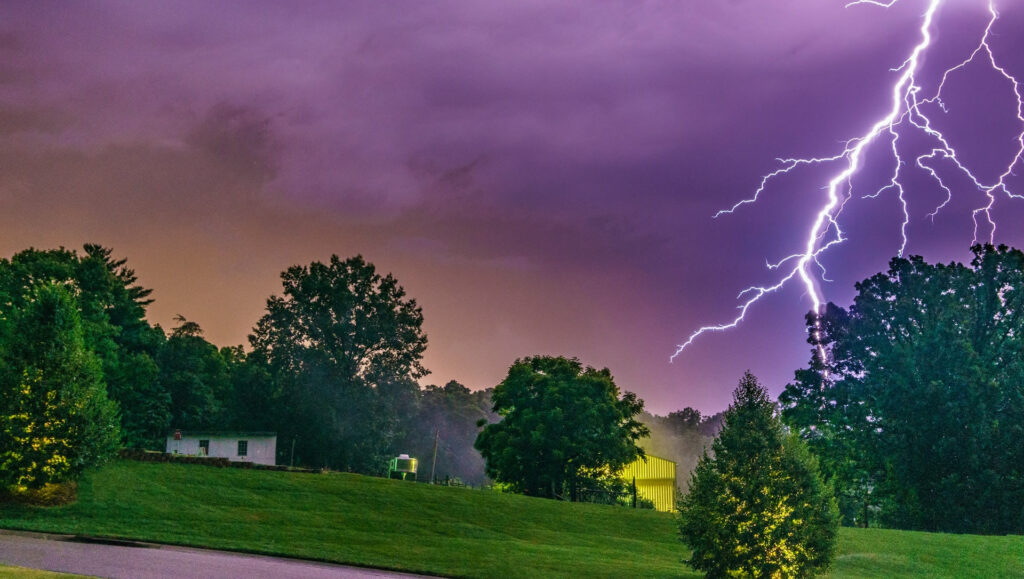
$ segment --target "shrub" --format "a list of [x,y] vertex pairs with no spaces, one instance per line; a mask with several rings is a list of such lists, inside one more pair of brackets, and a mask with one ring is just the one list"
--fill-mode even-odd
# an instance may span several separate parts
[[805,577],[827,569],[834,554],[839,516],[832,490],[822,482],[816,461],[798,437],[786,434],[766,393],[753,375],[747,372],[734,393],[734,401],[725,415],[725,425],[712,447],[713,458],[705,452],[691,478],[689,493],[680,501],[678,518],[681,537],[693,550],[689,565],[711,577],[736,576],[759,577]]

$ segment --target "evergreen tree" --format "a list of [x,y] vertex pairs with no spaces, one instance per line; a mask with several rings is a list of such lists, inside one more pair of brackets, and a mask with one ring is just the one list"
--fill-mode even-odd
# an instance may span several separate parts
[[725,415],[725,425],[712,447],[713,457],[705,453],[691,478],[689,492],[679,503],[679,527],[682,539],[692,548],[691,566],[711,577],[738,576],[761,577],[804,577],[826,570],[834,554],[839,515],[831,488],[822,482],[816,461],[798,437],[786,434],[766,393],[753,375],[746,372],[734,394],[734,401]]
[[123,259],[113,259],[111,250],[94,244],[85,244],[83,254],[63,248],[52,250],[26,249],[8,259],[0,259],[0,313],[23,309],[37,287],[56,283],[72,288],[79,314],[85,346],[98,358],[109,397],[120,405],[124,442],[127,446],[162,448],[164,435],[168,426],[170,397],[159,383],[155,359],[164,341],[163,331],[145,321],[145,308],[151,303],[150,290],[139,286],[135,275]]
[[12,312],[4,321],[4,346],[0,376],[0,482],[4,487],[39,488],[45,484],[74,480],[88,467],[100,462],[112,454],[118,443],[120,435],[116,404],[108,399],[98,360],[86,347],[78,309],[69,289],[55,284],[44,284],[33,290],[23,308]]

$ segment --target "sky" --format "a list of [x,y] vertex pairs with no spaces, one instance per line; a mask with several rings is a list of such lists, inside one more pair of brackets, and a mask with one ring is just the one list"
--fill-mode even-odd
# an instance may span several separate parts
[[[742,373],[751,369],[774,396],[810,358],[803,318],[812,305],[805,290],[795,282],[757,303],[734,331],[703,335],[670,363],[676,346],[701,326],[731,321],[742,289],[779,279],[764,265],[801,250],[833,168],[805,168],[774,181],[756,204],[714,219],[714,213],[750,196],[781,157],[831,156],[888,112],[898,68],[918,41],[925,0],[901,0],[891,7],[826,0],[634,1],[230,2],[61,2],[9,0],[0,4],[0,256],[26,248],[79,247],[88,241],[112,247],[153,291],[149,319],[169,329],[179,314],[201,325],[207,338],[220,346],[243,344],[288,266],[361,254],[382,272],[390,272],[423,309],[429,384],[457,380],[474,389],[495,386],[516,358],[538,354],[577,356],[584,364],[609,368],[621,389],[637,392],[659,415],[688,406],[710,413],[724,410]],[[822,256],[824,298],[847,307],[856,282],[882,270],[900,248],[901,205],[893,190],[868,200],[894,170],[884,143],[868,150],[842,218],[846,241]],[[949,76],[936,122],[978,176],[991,179],[1014,157],[1021,125],[1011,84],[979,60]],[[955,199],[934,219],[927,216],[945,197],[937,183],[918,174],[908,176],[908,252],[935,261],[968,260],[980,192],[960,177],[947,179]],[[920,83],[932,92],[946,70],[971,54],[989,19],[984,0],[946,0],[936,16],[934,45],[921,66]],[[1008,73],[1024,79],[1024,4],[1003,1],[991,38],[993,52]],[[994,241],[1024,247],[1024,200],[998,200]],[[1009,184],[1024,192],[1024,180],[1011,176]]]

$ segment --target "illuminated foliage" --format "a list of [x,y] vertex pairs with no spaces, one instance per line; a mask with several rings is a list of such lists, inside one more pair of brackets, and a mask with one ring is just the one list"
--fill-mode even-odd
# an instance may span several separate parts
[[134,271],[126,266],[126,260],[114,258],[110,249],[93,244],[85,244],[83,253],[65,249],[47,250],[28,249],[18,252],[9,259],[0,259],[0,315],[24,308],[37,288],[49,284],[64,285],[73,292],[85,345],[98,359],[109,397],[119,404],[125,445],[136,447],[163,448],[163,439],[168,427],[170,397],[160,383],[156,357],[164,341],[163,332],[145,321],[146,308],[152,301],[149,297],[151,290],[139,286]]
[[13,312],[3,322],[4,332],[0,389],[0,485],[35,489],[49,483],[73,480],[86,468],[107,458],[116,447],[120,435],[115,403],[107,399],[98,361],[85,346],[79,314],[70,291],[64,287],[50,284],[34,290],[24,308]]
[[838,510],[830,488],[820,478],[816,461],[798,437],[786,434],[774,411],[774,406],[754,376],[747,372],[734,393],[734,401],[725,415],[725,425],[713,445],[713,456],[703,455],[691,479],[689,493],[680,501],[678,521],[682,540],[693,549],[689,565],[711,577],[741,576],[746,577],[804,577],[826,570],[834,553],[838,523]]
[[643,409],[643,403],[635,394],[628,392],[621,396],[608,369],[583,368],[578,360],[561,357],[538,356],[518,360],[510,367],[507,377],[493,390],[493,411],[502,416],[502,421],[487,426],[480,434],[475,445],[485,458],[487,474],[500,483],[509,483],[515,491],[534,496],[578,499],[583,486],[616,481],[612,474],[644,453],[635,443],[648,434],[648,429],[636,419]]

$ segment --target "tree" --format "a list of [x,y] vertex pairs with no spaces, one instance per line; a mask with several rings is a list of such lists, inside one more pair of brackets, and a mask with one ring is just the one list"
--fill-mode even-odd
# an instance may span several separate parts
[[44,284],[32,290],[22,308],[7,312],[3,321],[3,347],[0,366],[0,485],[19,488],[39,488],[48,483],[58,483],[76,479],[84,469],[103,461],[115,451],[120,436],[116,404],[107,398],[98,360],[86,347],[78,309],[70,291],[65,287],[54,284]]
[[154,360],[164,340],[162,329],[151,327],[145,319],[145,308],[151,303],[149,290],[139,286],[134,272],[125,266],[125,259],[113,259],[111,250],[94,244],[85,244],[83,255],[67,249],[46,250],[28,249],[17,253],[10,260],[0,259],[0,308],[14,310],[24,307],[36,289],[47,284],[73,285],[85,346],[98,357],[109,397],[120,404],[124,441],[128,446],[139,447],[161,445],[168,423],[170,398],[158,383],[158,371]]
[[621,396],[608,369],[583,368],[578,360],[561,357],[537,356],[518,360],[510,367],[507,377],[493,390],[493,410],[503,418],[500,422],[488,425],[478,436],[475,445],[486,461],[486,473],[498,482],[511,484],[514,490],[528,495],[552,498],[561,497],[577,500],[585,483],[611,477],[643,452],[636,444],[649,430],[636,419],[643,409],[643,401],[630,391]]
[[760,577],[805,577],[827,569],[834,554],[839,517],[832,489],[822,482],[816,461],[802,441],[795,435],[787,435],[767,394],[753,375],[747,371],[735,391],[733,402],[725,416],[725,425],[712,445],[713,455],[704,454],[692,476],[688,494],[680,501],[678,521],[681,537],[693,550],[688,564],[712,577],[739,576]]
[[220,354],[226,365],[229,378],[229,385],[226,396],[222,399],[224,428],[246,431],[271,431],[276,428],[274,404],[278,397],[274,382],[265,364],[259,362],[259,357],[250,355],[239,345],[220,348]]
[[[473,447],[480,430],[479,422],[490,423],[499,418],[491,412],[491,390],[473,391],[453,379],[443,386],[430,385],[419,391],[414,420],[404,442],[399,450],[420,458],[420,469],[419,480],[428,480],[432,469],[437,479],[457,479],[467,484],[481,485],[487,481],[483,456]],[[437,451],[436,464],[432,464],[435,434],[437,438]]]
[[676,463],[676,479],[683,486],[679,487],[685,491],[687,482],[699,459],[714,440],[717,429],[711,434],[704,434],[707,427],[706,422],[713,417],[703,417],[698,410],[688,407],[663,416],[651,415],[645,412],[640,419],[650,430],[650,434],[640,443],[647,453],[671,460]]
[[156,360],[165,342],[164,330],[150,325],[146,318],[146,308],[154,301],[149,297],[153,290],[139,286],[135,271],[126,265],[127,259],[114,259],[112,249],[88,243],[84,245],[85,255],[79,258],[79,273],[77,277],[83,296],[96,302],[103,314],[96,316],[101,326],[103,320],[113,328],[110,337],[113,347],[99,352],[104,376],[109,395],[120,407],[123,441],[126,446],[136,448],[163,449],[167,430],[170,424],[170,395],[159,381],[159,371]]
[[291,267],[282,274],[283,295],[269,298],[266,312],[250,336],[252,363],[264,366],[274,385],[270,411],[283,446],[295,443],[296,459],[303,464],[370,473],[381,472],[395,440],[401,436],[403,418],[393,410],[415,396],[417,387],[414,381],[427,373],[420,363],[427,340],[421,328],[423,319],[421,310],[391,275],[382,276],[360,256],[342,260],[333,255],[329,262]]
[[919,257],[893,259],[888,270],[857,284],[858,293],[849,311],[830,304],[821,316],[809,316],[813,357],[810,367],[800,371],[781,397],[785,419],[806,438],[823,460],[823,467],[839,489],[846,521],[867,525],[870,513],[877,512],[877,522],[894,527],[935,531],[1008,533],[1024,531],[1024,448],[1020,443],[1024,425],[1024,253],[1006,247],[976,246],[971,264],[930,265]]
[[171,423],[175,429],[192,429],[224,428],[222,407],[229,396],[230,382],[227,365],[220,351],[203,337],[201,327],[179,315],[176,319],[180,323],[172,332],[158,356],[161,384],[171,396]]

